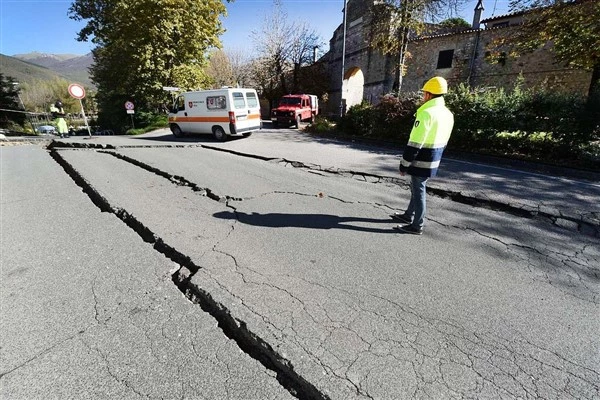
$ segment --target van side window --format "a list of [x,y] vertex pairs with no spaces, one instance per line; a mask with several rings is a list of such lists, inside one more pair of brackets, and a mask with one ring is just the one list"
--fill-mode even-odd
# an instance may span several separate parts
[[222,96],[211,96],[207,97],[206,102],[206,103],[208,110],[217,110],[226,109],[226,97],[221,95]]
[[259,104],[255,93],[253,92],[247,92],[246,95],[249,109],[250,108],[255,108],[259,107]]
[[234,108],[237,109],[242,109],[246,108],[246,104],[243,93],[241,92],[234,92],[232,93],[233,97]]
[[184,111],[185,109],[185,101],[184,96],[181,96],[177,98],[177,103],[176,101],[175,107],[177,111]]

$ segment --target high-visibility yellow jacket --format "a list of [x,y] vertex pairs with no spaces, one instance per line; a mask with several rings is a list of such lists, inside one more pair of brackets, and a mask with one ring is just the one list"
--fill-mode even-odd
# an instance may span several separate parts
[[68,133],[68,128],[65,119],[63,118],[65,115],[64,110],[61,108],[56,107],[53,103],[50,107],[50,112],[52,113],[54,120],[55,125],[56,123],[58,133],[60,134],[64,134]]
[[399,168],[401,172],[406,172],[411,175],[426,177],[436,176],[442,155],[450,137],[454,123],[454,117],[452,113],[445,105],[445,101],[443,97],[438,97],[430,100],[425,103],[417,110],[415,122],[412,129],[408,143],[404,150],[402,160]]

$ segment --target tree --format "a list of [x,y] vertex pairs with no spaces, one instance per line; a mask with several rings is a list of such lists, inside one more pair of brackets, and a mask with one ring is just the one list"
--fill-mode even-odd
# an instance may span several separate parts
[[285,77],[285,73],[289,67],[289,58],[290,46],[289,37],[292,27],[287,20],[287,14],[283,9],[280,0],[274,0],[273,8],[273,12],[266,16],[260,31],[252,31],[251,35],[256,45],[256,49],[262,62],[261,64],[266,72],[271,71],[272,77],[278,80],[284,93],[288,92]]
[[226,15],[226,8],[222,0],[75,0],[69,10],[69,17],[75,20],[85,20],[86,24],[78,34],[78,41],[90,40],[97,46],[93,49],[94,63],[90,71],[93,82],[98,86],[98,103],[102,114],[116,114],[112,116],[104,115],[104,121],[112,127],[122,126],[126,120],[122,105],[127,100],[133,100],[138,110],[152,110],[167,100],[168,94],[162,90],[162,86],[175,86],[185,89],[197,89],[206,85],[210,82],[204,71],[206,64],[206,52],[209,48],[221,46],[218,37],[223,31],[220,16]]
[[380,50],[384,54],[397,56],[395,87],[400,92],[402,84],[402,77],[405,71],[407,56],[407,47],[411,36],[419,34],[425,28],[425,22],[435,23],[445,17],[454,15],[457,11],[468,0],[383,0],[373,4],[371,11],[371,27],[370,38],[372,46]]
[[454,18],[449,18],[442,21],[438,24],[442,27],[450,28],[465,29],[463,28],[470,29],[472,26],[467,21],[462,18],[456,17],[452,17]]
[[220,49],[214,49],[209,55],[208,65],[206,69],[206,73],[213,83],[212,88],[218,88],[224,86],[235,86],[235,79],[233,76],[233,71],[231,63],[226,53]]
[[600,17],[600,1],[596,0],[512,0],[511,5],[511,11],[525,11],[524,21],[521,27],[501,43],[495,43],[499,45],[509,43],[516,54],[532,51],[552,42],[556,59],[569,65],[592,70],[592,78],[588,93],[591,96],[595,90],[600,90]]
[[23,83],[23,90],[22,99],[28,111],[33,112],[48,112],[51,104],[54,104],[57,99],[63,103],[64,111],[70,113],[79,112],[80,107],[79,102],[68,94],[69,81],[58,77],[51,80],[35,80],[28,83]]
[[[0,72],[0,127],[7,128],[12,124],[16,124],[23,125],[25,120],[25,114],[21,111],[24,111],[19,100],[19,90],[14,83],[15,80],[11,77],[6,77]],[[5,111],[6,110],[15,110],[15,112]]]
[[274,0],[272,13],[266,16],[260,30],[251,32],[259,57],[252,64],[253,71],[252,78],[256,81],[261,93],[271,104],[282,95],[293,92],[300,92],[304,86],[302,69],[311,64],[314,48],[322,45],[322,40],[313,28],[308,23],[301,21],[290,22],[280,0]]
[[231,71],[233,75],[234,82],[242,87],[249,87],[252,80],[250,69],[249,67],[251,60],[247,53],[242,49],[226,49],[225,52],[228,58],[231,67]]
[[244,51],[240,49],[230,49],[224,50],[220,49],[216,49],[210,52],[208,64],[206,71],[207,75],[213,82],[212,87],[219,88],[223,86],[246,87],[250,82],[250,59]]

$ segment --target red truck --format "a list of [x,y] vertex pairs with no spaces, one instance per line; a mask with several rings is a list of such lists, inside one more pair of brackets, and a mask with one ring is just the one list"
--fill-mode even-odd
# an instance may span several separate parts
[[282,97],[279,102],[278,106],[271,111],[271,120],[274,127],[278,127],[280,125],[285,125],[289,126],[293,125],[300,126],[300,122],[305,121],[309,121],[314,122],[315,116],[318,115],[318,99],[316,95],[300,94],[290,94]]

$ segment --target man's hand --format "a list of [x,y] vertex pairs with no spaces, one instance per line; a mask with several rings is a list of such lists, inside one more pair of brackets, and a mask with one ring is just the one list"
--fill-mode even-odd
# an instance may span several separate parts
[[402,171],[400,171],[400,175],[403,176],[407,175],[406,174],[406,172]]

